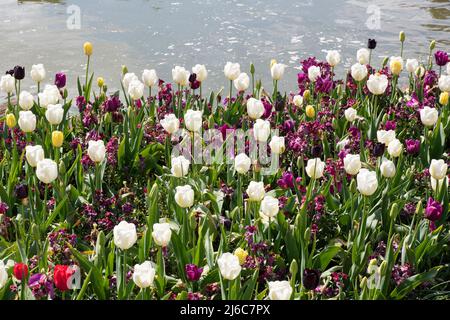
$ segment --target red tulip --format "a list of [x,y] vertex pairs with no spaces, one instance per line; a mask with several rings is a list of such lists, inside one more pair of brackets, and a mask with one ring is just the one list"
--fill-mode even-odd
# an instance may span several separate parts
[[26,264],[22,263],[17,263],[14,265],[13,272],[13,273],[16,279],[20,280],[20,281],[28,276],[28,267]]
[[70,290],[69,289],[68,285],[70,277],[73,275],[74,271],[70,266],[64,265],[56,265],[54,269],[54,283],[57,288],[62,291]]

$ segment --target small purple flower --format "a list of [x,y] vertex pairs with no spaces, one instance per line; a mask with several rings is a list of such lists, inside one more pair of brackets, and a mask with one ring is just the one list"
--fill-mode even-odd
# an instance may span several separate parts
[[60,89],[64,88],[66,85],[66,75],[64,73],[60,72],[55,75],[55,85]]
[[198,281],[202,275],[203,269],[198,267],[194,264],[187,264],[185,267],[185,269],[186,275],[189,281]]
[[116,95],[113,96],[105,101],[104,106],[104,111],[107,112],[114,112],[118,111],[121,105],[121,103],[119,97]]
[[443,208],[440,202],[436,201],[431,197],[430,197],[427,202],[427,206],[425,210],[425,218],[433,222],[439,220],[442,216]]
[[439,51],[436,52],[435,55],[436,64],[439,66],[445,66],[449,60],[449,56],[448,56],[447,52],[439,50]]
[[410,139],[406,139],[405,144],[406,142],[406,149],[409,154],[414,155],[419,153],[420,149],[420,140]]
[[9,208],[7,204],[3,202],[0,201],[0,214],[5,214]]
[[290,189],[294,188],[294,176],[289,172],[283,172],[282,176],[277,182],[278,186],[279,186],[284,189]]

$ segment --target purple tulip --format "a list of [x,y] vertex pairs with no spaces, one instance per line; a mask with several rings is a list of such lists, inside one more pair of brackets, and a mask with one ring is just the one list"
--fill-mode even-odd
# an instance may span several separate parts
[[425,218],[433,222],[439,220],[442,216],[443,208],[440,202],[436,201],[432,198],[430,197],[427,202],[427,206],[425,210]]
[[414,155],[419,153],[420,149],[420,140],[410,139],[406,139],[405,144],[406,142],[406,149],[409,154]]
[[200,278],[203,271],[203,268],[200,268],[198,267],[194,264],[187,264],[185,267],[185,269],[186,275],[189,281],[198,281]]
[[66,75],[64,73],[60,72],[55,75],[55,85],[60,89],[64,88],[66,85]]
[[447,52],[439,50],[439,51],[436,52],[435,55],[436,64],[439,66],[445,66],[449,60],[449,58]]
[[286,189],[290,188],[294,188],[294,176],[289,172],[283,172],[282,177],[279,179],[278,179],[277,183],[281,188]]
[[394,121],[388,120],[387,122],[386,120],[385,129],[386,130],[395,130],[396,128],[396,122]]

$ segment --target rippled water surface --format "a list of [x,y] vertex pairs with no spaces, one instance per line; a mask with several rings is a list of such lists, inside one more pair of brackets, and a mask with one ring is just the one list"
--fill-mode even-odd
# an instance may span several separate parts
[[[207,87],[216,90],[226,83],[223,78],[223,66],[226,61],[240,62],[243,70],[248,69],[251,62],[255,64],[259,76],[269,85],[268,64],[273,57],[289,66],[283,85],[286,90],[294,90],[300,60],[312,55],[324,58],[326,50],[335,49],[342,51],[344,63],[337,68],[343,71],[354,62],[356,49],[366,45],[367,37],[378,39],[376,57],[379,61],[386,55],[399,54],[398,32],[403,29],[408,37],[404,57],[417,57],[425,61],[430,40],[436,39],[439,48],[450,52],[450,0],[383,0],[377,1],[299,0],[190,0],[115,0],[23,1],[0,0],[0,70],[6,70],[17,64],[25,65],[28,71],[33,63],[44,63],[50,76],[59,71],[68,72],[68,87],[74,88],[77,74],[82,75],[85,61],[82,51],[82,43],[88,40],[94,43],[93,65],[97,76],[103,76],[110,88],[117,88],[121,65],[126,64],[130,71],[140,73],[143,68],[155,68],[162,79],[170,79],[170,69],[176,64],[191,68],[196,63],[206,64],[210,72]],[[73,4],[80,9],[80,29],[71,30],[67,28],[68,10]],[[380,18],[377,26],[378,12]]]

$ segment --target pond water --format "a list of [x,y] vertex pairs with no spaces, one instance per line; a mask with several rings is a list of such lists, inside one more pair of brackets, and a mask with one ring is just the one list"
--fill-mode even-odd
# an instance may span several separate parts
[[[324,58],[327,50],[334,49],[341,51],[344,60],[336,72],[342,72],[355,61],[356,50],[366,45],[368,37],[378,40],[375,58],[378,63],[387,55],[399,55],[398,32],[403,29],[407,36],[404,58],[417,57],[423,61],[427,59],[429,42],[434,38],[437,42],[437,48],[450,51],[450,0],[381,0],[377,1],[347,0],[269,0],[95,0],[45,1],[24,1],[0,0],[0,69],[2,73],[16,64],[26,65],[28,79],[31,65],[35,63],[44,63],[49,77],[60,71],[68,73],[68,85],[74,93],[77,75],[82,76],[85,63],[82,48],[83,41],[91,41],[94,45],[94,54],[92,64],[97,76],[103,76],[110,89],[119,87],[121,65],[127,65],[129,70],[138,74],[145,68],[155,68],[162,79],[171,80],[171,67],[178,65],[190,68],[197,63],[206,64],[209,71],[206,87],[215,90],[228,85],[223,76],[223,65],[228,61],[239,62],[243,71],[248,71],[251,61],[255,64],[258,75],[267,85],[271,86],[268,66],[272,58],[289,65],[281,87],[288,91],[295,90],[299,61],[311,55]],[[35,90],[29,78],[22,87]]]

